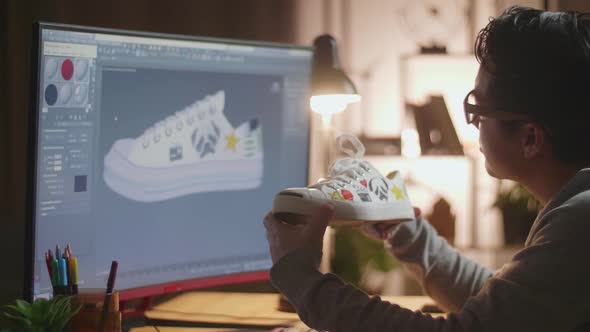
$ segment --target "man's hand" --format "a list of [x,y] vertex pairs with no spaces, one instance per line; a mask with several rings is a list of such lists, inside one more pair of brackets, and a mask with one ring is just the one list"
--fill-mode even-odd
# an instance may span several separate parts
[[[357,227],[361,232],[370,237],[377,240],[384,240],[386,241],[392,238],[394,231],[399,224],[385,224],[377,223],[372,225]],[[418,207],[414,207],[414,212],[416,220],[421,215],[421,211]]]
[[324,233],[333,214],[334,207],[329,204],[325,204],[316,209],[305,224],[301,224],[293,225],[285,223],[275,218],[271,211],[264,217],[264,223],[267,231],[266,233],[273,264],[280,260],[284,256],[298,249],[307,248],[321,253],[322,249]]
[[393,236],[393,232],[398,224],[384,224],[379,223],[370,225],[362,226],[355,227],[360,231],[371,238],[378,240],[389,240]]

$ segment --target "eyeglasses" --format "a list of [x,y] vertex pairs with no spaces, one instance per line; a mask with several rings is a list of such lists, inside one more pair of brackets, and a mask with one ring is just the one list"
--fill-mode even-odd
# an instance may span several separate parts
[[508,121],[521,121],[532,120],[529,116],[522,114],[511,112],[498,110],[482,105],[477,105],[475,101],[474,90],[471,90],[465,97],[463,104],[464,108],[465,117],[467,124],[473,124],[477,128],[479,128],[479,124],[481,117],[485,117]]

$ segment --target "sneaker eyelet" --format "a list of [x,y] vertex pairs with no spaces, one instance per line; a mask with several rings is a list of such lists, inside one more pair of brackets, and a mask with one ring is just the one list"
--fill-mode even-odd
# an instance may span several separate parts
[[149,138],[148,140],[147,138],[143,140],[142,145],[144,149],[147,149],[149,146]]
[[165,132],[166,136],[171,136],[172,132],[172,129],[170,128],[166,128]]
[[154,135],[153,139],[155,143],[159,142],[161,137],[160,138],[160,134],[158,133]]
[[192,116],[188,116],[190,117],[187,117],[186,121],[188,125],[192,125],[194,121],[194,117]]

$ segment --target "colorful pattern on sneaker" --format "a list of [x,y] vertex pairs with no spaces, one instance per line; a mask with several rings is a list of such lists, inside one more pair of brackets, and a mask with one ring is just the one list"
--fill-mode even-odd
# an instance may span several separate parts
[[[355,136],[346,134],[338,137],[337,142],[341,151],[349,156],[336,160],[329,169],[328,178],[304,188],[290,188],[283,190],[276,195],[273,204],[273,214],[287,214],[309,215],[320,205],[329,202],[335,206],[335,216],[332,224],[349,225],[354,225],[366,223],[397,223],[414,219],[414,213],[401,174],[397,171],[392,172],[388,176],[384,176],[368,162],[362,159],[365,150],[363,145]],[[346,142],[351,144],[353,149],[345,147]]]
[[130,199],[138,201],[160,201],[200,192],[254,189],[260,186],[263,172],[263,156],[261,127],[257,119],[252,119],[234,128],[224,115],[225,94],[222,90],[192,104],[150,127],[137,139],[122,139],[115,142],[105,157],[103,177],[107,185],[114,191]]

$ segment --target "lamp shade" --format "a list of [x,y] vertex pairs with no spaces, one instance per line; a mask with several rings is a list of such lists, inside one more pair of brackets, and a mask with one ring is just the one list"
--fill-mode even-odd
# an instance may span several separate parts
[[314,54],[311,89],[313,95],[340,94],[358,94],[356,88],[353,83],[343,71],[340,66],[336,41],[331,35],[325,34],[316,38],[314,42]]
[[344,110],[349,103],[360,101],[360,97],[354,84],[341,68],[339,61],[336,41],[329,33],[316,38],[314,42],[314,58],[313,63],[311,88],[312,96],[310,103],[312,110],[321,113],[336,113]]

